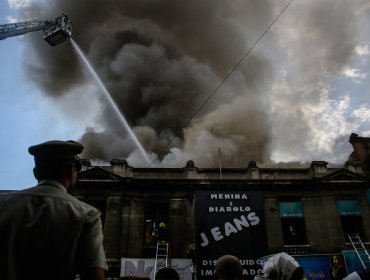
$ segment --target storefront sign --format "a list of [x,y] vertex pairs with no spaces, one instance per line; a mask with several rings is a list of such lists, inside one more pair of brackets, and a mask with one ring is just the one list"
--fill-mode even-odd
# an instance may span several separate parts
[[303,218],[304,216],[303,207],[302,202],[298,201],[296,202],[279,202],[279,207],[280,217],[283,218]]
[[360,204],[358,200],[340,200],[338,201],[337,202],[337,207],[338,211],[341,216],[361,216],[361,208]]
[[[121,258],[121,270],[120,277],[127,276],[146,277],[150,277],[150,279],[154,279],[154,275],[155,259],[141,259],[125,258]],[[180,280],[192,280],[192,271],[191,273],[192,265],[192,259],[171,259],[171,264],[168,266],[176,270],[180,277]]]
[[345,266],[344,259],[342,254],[335,254],[333,255],[309,255],[293,256],[302,267],[304,270],[304,274],[307,280],[341,280],[347,275],[347,271]]
[[243,192],[229,191],[197,191],[195,195],[196,240],[197,268],[197,275],[198,279],[212,279],[216,260],[222,255],[229,254],[236,256],[240,259],[246,279],[253,279],[255,275],[260,274],[262,270],[258,260],[262,257],[267,254],[267,244],[264,220],[263,201],[260,192],[256,191]]

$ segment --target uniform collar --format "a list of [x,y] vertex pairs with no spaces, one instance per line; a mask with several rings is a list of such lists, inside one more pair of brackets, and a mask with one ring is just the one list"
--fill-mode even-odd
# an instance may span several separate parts
[[64,191],[67,192],[66,187],[65,189],[64,185],[59,182],[55,180],[49,179],[44,179],[40,181],[39,182],[37,186],[44,185],[48,185],[54,187],[55,187]]

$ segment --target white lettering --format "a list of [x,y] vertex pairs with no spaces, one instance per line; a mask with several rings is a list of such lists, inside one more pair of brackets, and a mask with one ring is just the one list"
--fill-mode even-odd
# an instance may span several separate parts
[[248,269],[250,270],[246,269],[243,269],[243,275],[254,275],[258,274],[261,275],[262,273],[262,269],[258,269],[257,271],[254,269]]
[[213,275],[213,271],[211,270],[203,270],[202,268],[201,273],[201,275],[204,276],[208,276]]
[[202,247],[208,246],[209,242],[209,241],[205,234],[203,233],[200,234],[200,235],[203,242],[201,244]]
[[211,231],[212,234],[214,239],[216,240],[214,241],[218,241],[223,239],[223,237],[219,229],[219,227],[214,227],[216,228],[212,228]]
[[260,220],[260,219],[257,215],[256,217],[256,213],[254,212],[252,212],[248,214],[247,217],[251,224],[251,225],[255,225],[259,224]]
[[236,219],[236,218],[233,220],[238,230],[242,230],[242,226],[247,227],[249,227],[249,224],[245,216],[243,215],[239,218],[241,219]]
[[[256,225],[260,223],[260,219],[256,214],[255,212],[252,212],[247,215],[247,217],[241,214],[240,218],[235,218],[233,219],[233,223],[231,222],[227,222],[225,223],[223,228],[223,232],[221,232],[219,227],[215,227],[210,230],[212,236],[215,241],[219,241],[223,239],[224,239],[225,236],[228,237],[233,233],[237,233],[237,232],[242,230],[244,228],[242,227],[248,228],[248,227]],[[200,236],[202,241],[201,246],[203,247],[208,246],[210,242],[207,237],[205,233],[201,233]]]
[[218,199],[223,200],[223,199],[227,200],[232,199],[237,200],[244,199],[244,200],[248,199],[248,196],[246,194],[242,194],[224,193],[220,193],[218,194],[211,194],[210,197],[212,199]]
[[210,213],[231,212],[248,212],[252,209],[250,207],[246,206],[247,207],[239,206],[235,206],[229,205],[231,206],[225,206],[227,207],[222,206],[218,207],[219,206],[212,206],[208,207],[209,211],[208,209],[209,213]]
[[217,261],[218,260],[210,260],[212,259],[207,260],[203,259],[202,261],[202,265],[204,266],[209,265],[215,265]]
[[230,236],[231,233],[237,233],[238,231],[231,223],[227,222],[226,224],[225,222],[225,236]]

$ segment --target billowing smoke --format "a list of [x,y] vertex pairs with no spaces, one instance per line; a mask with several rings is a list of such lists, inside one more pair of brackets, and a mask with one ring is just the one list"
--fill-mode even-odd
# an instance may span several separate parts
[[[73,21],[73,38],[85,52],[146,151],[167,166],[180,165],[191,159],[199,166],[216,166],[220,147],[223,166],[246,166],[251,159],[260,162],[269,162],[278,137],[278,146],[284,147],[291,144],[293,149],[299,149],[300,141],[293,140],[314,137],[312,127],[302,108],[307,104],[319,107],[326,88],[323,78],[330,73],[338,72],[350,57],[355,46],[355,26],[346,1],[339,0],[323,2],[318,0],[308,3],[294,2],[242,64],[203,107],[197,111],[236,64],[283,8],[286,2],[269,0],[257,1],[192,0],[186,1],[160,0],[156,1],[140,0],[105,1],[93,0],[56,0],[53,4],[43,7],[35,7],[33,16],[44,18],[53,18],[64,12]],[[26,61],[28,76],[49,96],[60,97],[89,82],[70,44],[64,43],[52,49],[36,36],[29,36],[34,56]],[[136,161],[135,147],[109,105],[103,102],[101,113],[96,121],[97,128],[87,128],[80,139],[87,146],[84,157],[108,160],[123,157]],[[298,118],[302,119],[298,122],[291,119]]]

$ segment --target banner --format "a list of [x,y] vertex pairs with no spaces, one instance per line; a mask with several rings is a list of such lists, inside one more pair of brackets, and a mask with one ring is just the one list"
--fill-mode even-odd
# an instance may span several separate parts
[[307,255],[293,256],[302,267],[304,270],[304,274],[307,280],[342,280],[347,274],[347,272],[344,261],[344,258],[342,254],[334,254],[332,255]]
[[[345,260],[346,266],[349,274],[355,271],[364,269],[364,268],[360,260],[358,255],[357,255],[356,251],[352,250],[347,250],[349,251],[343,251],[343,253]],[[370,256],[370,250],[367,250],[367,251]],[[360,254],[362,255],[365,253],[364,251]]]
[[[155,259],[141,259],[125,258],[121,258],[121,270],[120,277],[125,276],[151,277],[149,278],[154,280],[154,275]],[[170,267],[176,270],[180,277],[180,280],[192,280],[192,259],[171,259],[171,263]]]
[[197,265],[197,274],[198,280],[209,279],[213,279],[214,268],[216,260],[223,255],[228,254],[234,255],[240,259],[243,269],[243,273],[246,277],[245,279],[252,280],[256,274],[261,274],[262,270],[258,260],[267,254],[267,244],[262,197],[260,191],[196,191],[195,196],[196,241]]

